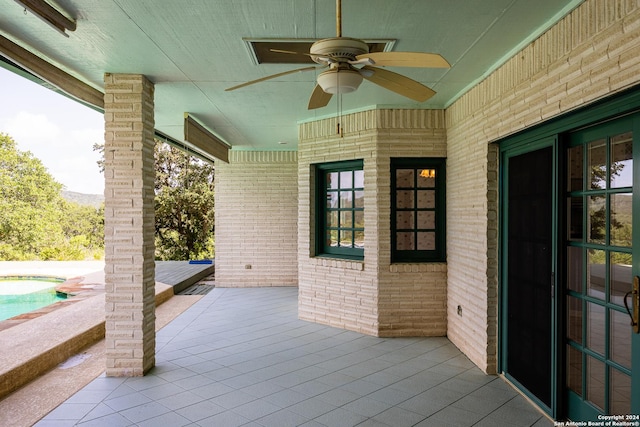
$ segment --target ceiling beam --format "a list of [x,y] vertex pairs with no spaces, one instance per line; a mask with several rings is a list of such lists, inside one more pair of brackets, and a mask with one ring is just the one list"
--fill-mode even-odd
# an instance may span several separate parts
[[188,113],[184,113],[184,140],[198,149],[218,159],[228,163],[228,154],[230,146],[200,124],[193,118]]
[[49,63],[6,38],[0,35],[0,53],[21,67],[63,91],[73,97],[84,103],[104,111],[104,97],[103,93]]
[[76,22],[70,19],[55,8],[43,0],[14,0],[20,4],[46,23],[67,37],[65,30],[74,31],[76,30]]

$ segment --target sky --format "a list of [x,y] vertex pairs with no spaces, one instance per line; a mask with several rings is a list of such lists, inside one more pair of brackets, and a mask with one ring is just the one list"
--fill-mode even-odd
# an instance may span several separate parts
[[89,194],[104,194],[104,178],[96,163],[100,155],[92,150],[93,143],[104,143],[104,118],[102,114],[40,85],[0,67],[0,132],[11,136],[21,151],[29,151],[42,162],[56,181],[64,185],[66,190]]

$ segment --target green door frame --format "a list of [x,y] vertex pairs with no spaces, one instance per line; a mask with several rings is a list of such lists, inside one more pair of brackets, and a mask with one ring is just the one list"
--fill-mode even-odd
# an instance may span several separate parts
[[[500,283],[499,287],[498,368],[509,379],[505,364],[506,358],[506,307],[506,289],[505,266],[508,261],[505,254],[505,228],[506,220],[505,197],[506,181],[505,160],[513,156],[542,148],[553,141],[554,147],[554,171],[559,171],[558,166],[564,160],[564,153],[560,148],[563,134],[580,128],[640,111],[640,87],[635,87],[545,122],[495,142],[500,145],[500,182],[499,187],[501,208],[500,206],[499,273]],[[561,298],[555,297],[552,307],[553,318],[552,345],[553,353],[552,403],[550,408],[544,405],[534,396],[529,396],[554,419],[563,416],[567,407],[562,392],[563,388],[564,366],[558,355],[562,353],[560,342],[565,340],[558,331],[564,331],[562,307]],[[566,213],[562,205],[558,206],[558,185],[554,185],[554,199],[556,203],[554,210],[555,218],[553,228],[557,237],[554,241],[554,267],[559,259],[557,251],[560,246],[557,219]],[[640,370],[640,337],[635,337],[632,343],[632,351],[635,370]],[[635,160],[633,183],[640,196],[640,160]],[[632,379],[632,390],[640,390],[640,375],[634,375]],[[633,242],[640,242],[640,226],[633,225]],[[633,211],[640,214],[640,197],[634,197]],[[553,281],[556,296],[560,289],[558,285],[559,277],[555,273]],[[634,263],[634,276],[640,275],[640,263]],[[631,411],[640,414],[640,407],[634,406]]]

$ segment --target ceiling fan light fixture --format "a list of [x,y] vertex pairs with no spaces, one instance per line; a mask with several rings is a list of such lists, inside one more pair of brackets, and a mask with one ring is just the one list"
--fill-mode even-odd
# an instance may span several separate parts
[[352,92],[358,89],[363,80],[362,76],[358,71],[349,69],[341,69],[337,70],[329,70],[322,73],[317,77],[317,82],[321,87],[324,92],[331,94],[343,94]]

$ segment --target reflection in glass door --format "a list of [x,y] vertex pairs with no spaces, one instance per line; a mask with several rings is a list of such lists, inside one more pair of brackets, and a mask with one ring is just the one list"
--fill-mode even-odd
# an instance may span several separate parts
[[624,300],[626,293],[631,291],[634,273],[632,261],[633,195],[633,139],[631,118],[617,121],[572,133],[566,158],[567,168],[566,206],[567,212],[565,320],[565,384],[568,418],[574,420],[596,419],[599,414],[632,414],[632,331]]

